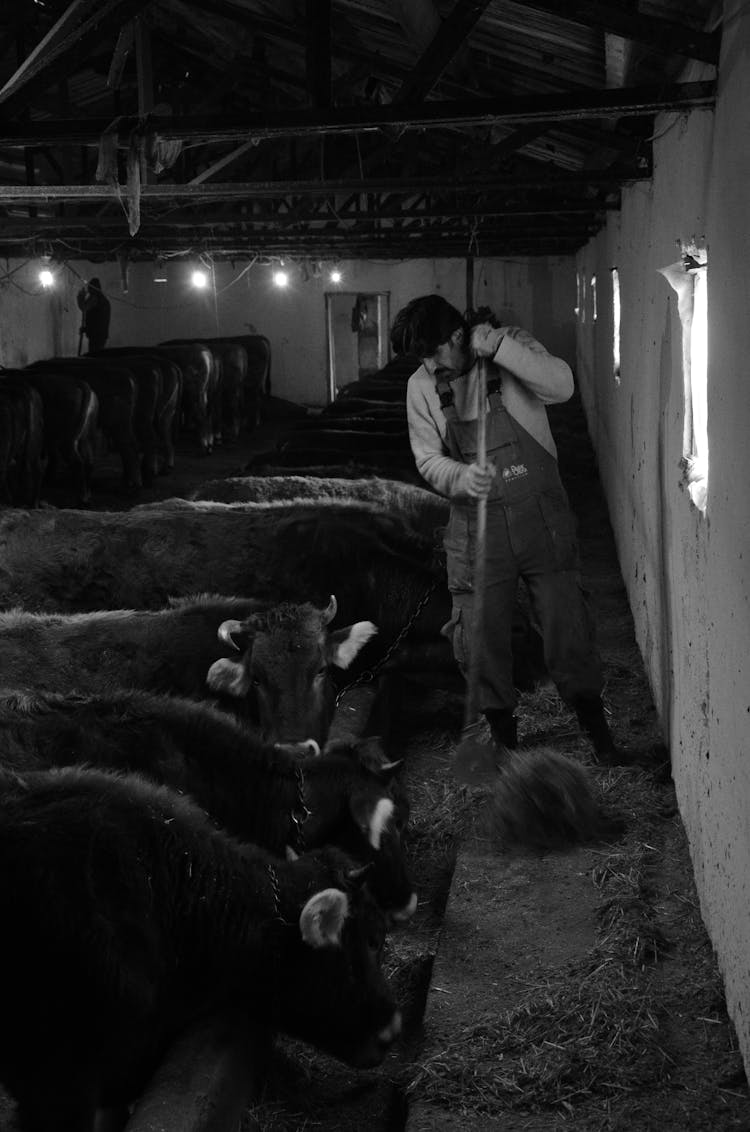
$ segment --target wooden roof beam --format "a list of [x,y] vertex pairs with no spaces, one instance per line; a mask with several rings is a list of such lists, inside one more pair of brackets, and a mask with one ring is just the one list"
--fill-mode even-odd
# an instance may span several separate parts
[[469,34],[492,0],[458,0],[446,19],[442,21],[433,39],[418,61],[412,73],[402,84],[392,101],[398,104],[422,100],[429,94],[446,68],[463,47]]
[[718,64],[721,36],[720,29],[710,32],[698,31],[671,20],[646,14],[617,5],[601,0],[515,0],[523,6],[557,16],[564,19],[643,43],[666,54],[678,54],[714,65]]
[[44,91],[68,75],[89,57],[94,46],[108,36],[118,34],[122,25],[141,11],[152,0],[104,0],[95,4],[93,14],[86,18],[71,32],[66,25],[67,36],[55,40],[48,50],[36,56],[34,52],[0,92],[0,116],[7,118],[24,110],[37,94]]

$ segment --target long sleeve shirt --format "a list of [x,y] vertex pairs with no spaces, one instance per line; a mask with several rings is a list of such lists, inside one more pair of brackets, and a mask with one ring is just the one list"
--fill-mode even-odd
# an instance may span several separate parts
[[[557,453],[544,405],[565,402],[572,396],[574,385],[571,369],[563,359],[553,356],[525,330],[517,327],[503,327],[503,337],[492,360],[499,369],[502,380],[502,402],[508,413],[548,451],[556,458]],[[461,482],[465,464],[450,457],[446,441],[447,423],[441,407],[435,379],[421,366],[408,380],[406,397],[407,419],[411,446],[418,472],[436,491],[449,498],[462,498]],[[457,417],[461,420],[477,419],[478,362],[469,371],[451,382]]]

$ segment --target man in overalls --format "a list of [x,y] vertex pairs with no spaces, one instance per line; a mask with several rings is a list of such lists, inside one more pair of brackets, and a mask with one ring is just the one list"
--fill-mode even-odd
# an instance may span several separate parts
[[[479,702],[497,744],[513,749],[517,744],[512,654],[512,618],[519,577],[523,578],[542,634],[547,668],[564,702],[575,712],[601,762],[616,762],[618,755],[602,705],[603,674],[589,610],[580,579],[576,524],[560,477],[545,405],[569,400],[575,387],[567,362],[553,356],[525,330],[482,323],[471,329],[459,312],[439,295],[428,295],[411,301],[395,318],[391,335],[393,350],[419,357],[423,364],[408,380],[406,400],[410,442],[419,474],[452,503],[444,541],[453,609],[449,627],[455,658],[465,676],[468,671],[471,641],[477,498],[487,498],[485,623]],[[486,466],[477,464],[478,358],[489,359]]]

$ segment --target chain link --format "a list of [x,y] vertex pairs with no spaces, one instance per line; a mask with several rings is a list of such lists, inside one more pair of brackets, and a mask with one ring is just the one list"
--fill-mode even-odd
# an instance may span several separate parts
[[429,601],[438,585],[438,580],[434,579],[427,589],[415,608],[409,620],[400,631],[383,656],[373,667],[364,670],[351,682],[338,692],[334,705],[338,707],[341,700],[352,689],[366,683],[371,682],[387,663],[403,642]]
[[294,830],[294,844],[292,848],[298,853],[305,852],[305,843],[304,832],[302,827],[312,812],[306,805],[304,785],[304,777],[301,763],[298,761],[295,765],[295,775],[297,786],[297,794],[294,806],[290,812],[290,816]]

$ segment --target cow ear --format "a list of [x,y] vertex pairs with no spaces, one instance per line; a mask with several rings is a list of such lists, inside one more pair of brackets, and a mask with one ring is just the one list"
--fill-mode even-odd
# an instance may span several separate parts
[[374,866],[372,861],[360,867],[351,868],[346,871],[345,876],[346,881],[356,887],[361,887],[365,882],[369,873]]
[[331,633],[329,639],[331,651],[331,664],[341,668],[348,668],[357,655],[368,641],[378,632],[377,628],[371,621],[362,621]]
[[349,903],[347,895],[339,889],[329,888],[316,893],[307,901],[300,915],[299,925],[303,941],[315,949],[327,947],[340,947],[344,923],[349,912]]
[[273,744],[273,751],[296,758],[310,758],[319,757],[321,754],[320,746],[316,740],[311,738],[303,741],[287,742],[277,742]]
[[299,860],[299,855],[288,843],[285,847],[285,855],[287,862],[292,863]]
[[379,852],[384,830],[393,817],[395,810],[394,802],[391,798],[381,797],[373,806],[365,794],[354,794],[350,802],[350,809],[355,821],[373,849]]
[[207,673],[206,680],[207,686],[214,691],[237,697],[245,696],[250,688],[250,678],[243,664],[233,661],[228,658],[221,658],[212,664]]

